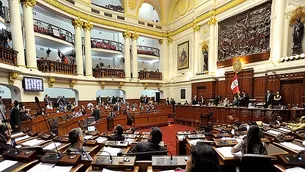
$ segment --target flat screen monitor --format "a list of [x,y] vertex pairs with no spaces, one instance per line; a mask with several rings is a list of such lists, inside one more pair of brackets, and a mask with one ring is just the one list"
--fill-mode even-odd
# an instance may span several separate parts
[[24,77],[23,80],[23,85],[24,91],[31,91],[40,92],[44,91],[43,83],[43,79],[39,78],[28,77]]

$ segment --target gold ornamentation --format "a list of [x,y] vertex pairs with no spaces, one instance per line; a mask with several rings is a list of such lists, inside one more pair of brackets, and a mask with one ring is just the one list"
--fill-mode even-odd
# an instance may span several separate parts
[[301,19],[301,22],[304,23],[305,21],[305,7],[301,7],[301,6],[297,8],[292,14],[290,20],[290,26],[293,26],[296,22],[297,24],[298,19]]
[[15,80],[18,78],[19,74],[16,72],[13,72],[9,73],[9,76],[8,81],[9,85],[13,85]]
[[131,36],[131,37],[133,40],[137,40],[139,37],[140,36],[136,33],[132,33]]
[[161,86],[161,84],[157,84],[157,89],[160,90]]
[[137,0],[128,0],[129,7],[132,11],[133,10],[136,8],[137,4],[137,2],[136,4]]
[[239,73],[242,69],[242,65],[239,59],[238,59],[234,61],[233,64],[233,69],[235,73]]
[[143,86],[145,90],[148,86],[148,83],[144,83]]
[[173,38],[169,37],[168,39],[168,43],[172,43],[173,42]]
[[214,17],[211,17],[208,22],[209,25],[216,25],[217,21],[218,20]]
[[83,22],[82,28],[83,27],[85,31],[90,31],[93,27],[93,26],[90,22],[90,21],[86,22]]
[[207,51],[208,49],[208,42],[206,41],[205,40],[202,44],[202,51]]
[[70,80],[69,84],[70,88],[73,88],[77,81],[73,79],[71,80]]
[[34,7],[36,4],[36,0],[21,0],[21,3],[25,5],[25,7],[29,7],[27,6],[31,7]]
[[194,32],[199,32],[201,26],[199,25],[194,25],[193,28]]
[[123,31],[123,37],[126,38],[130,38],[131,37],[131,33],[129,31],[125,31],[124,33]]
[[55,82],[56,81],[55,78],[51,77],[50,77],[48,81],[48,83],[49,87],[53,87],[53,85]]
[[75,28],[80,27],[82,27],[83,23],[80,19],[80,17],[77,18],[79,19],[74,19],[72,20],[72,24]]
[[121,82],[118,84],[118,88],[121,89],[124,84],[125,83]]
[[159,39],[158,41],[160,45],[162,45],[164,41],[162,40],[164,39]]
[[104,89],[105,85],[105,82],[102,81],[100,84],[101,84],[101,89]]

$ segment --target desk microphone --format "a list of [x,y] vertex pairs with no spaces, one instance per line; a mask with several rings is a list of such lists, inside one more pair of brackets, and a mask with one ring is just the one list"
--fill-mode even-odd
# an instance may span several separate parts
[[129,153],[123,154],[126,155],[139,155],[152,154],[156,153],[156,154],[160,153],[158,154],[163,153],[169,153],[170,155],[170,161],[171,165],[173,162],[173,157],[171,152],[167,150],[163,150],[165,151],[151,151],[143,152]]
[[[40,112],[43,117],[49,131],[51,136],[51,138],[53,137],[50,127],[46,121],[45,116],[46,115],[42,115],[42,112],[38,97],[36,95],[35,98],[34,98],[37,105],[38,105],[39,109]],[[57,155],[57,156],[53,158],[57,158],[54,160],[58,160],[62,157],[59,152],[56,145],[55,140],[51,139],[54,144]]]
[[297,157],[299,160],[303,160],[302,154],[305,153],[305,150],[301,150],[303,151],[298,152]]
[[[89,156],[86,154],[88,153],[83,150],[81,151],[72,151],[68,149],[66,152],[68,153],[66,154],[77,153],[81,153],[81,155],[85,155],[87,159],[88,160],[92,160],[91,155],[89,159]],[[110,154],[110,158],[112,162],[112,158]]]

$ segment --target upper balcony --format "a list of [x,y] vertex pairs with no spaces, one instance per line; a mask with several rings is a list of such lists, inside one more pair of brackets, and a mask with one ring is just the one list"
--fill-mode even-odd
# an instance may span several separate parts
[[160,57],[160,50],[157,48],[147,46],[143,46],[139,45],[137,47],[137,52],[139,55],[140,56],[149,56]]
[[100,49],[106,50],[110,51],[108,52],[114,51],[122,53],[123,51],[123,45],[122,43],[110,40],[103,39],[97,38],[91,38],[91,46],[93,51],[100,51]]
[[71,44],[74,44],[74,35],[70,32],[64,29],[57,26],[51,25],[53,24],[48,23],[35,19],[34,20],[34,32],[44,35],[53,37],[54,38],[62,40],[67,42]]

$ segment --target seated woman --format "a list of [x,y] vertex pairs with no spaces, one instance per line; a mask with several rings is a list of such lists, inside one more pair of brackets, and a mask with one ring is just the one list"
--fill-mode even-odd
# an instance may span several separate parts
[[191,155],[188,159],[186,166],[186,172],[220,172],[220,169],[218,157],[216,152],[211,146],[204,144],[205,145],[200,145],[196,144],[198,145],[192,146],[191,151]]
[[243,153],[241,154],[260,154],[267,155],[267,151],[264,144],[261,141],[261,133],[259,128],[257,125],[254,125],[250,126],[248,131],[247,136],[244,137],[241,142],[240,142],[231,149],[232,154],[233,153],[236,153],[240,151]]

